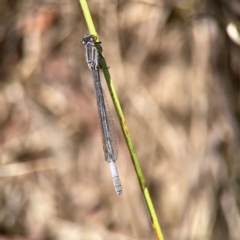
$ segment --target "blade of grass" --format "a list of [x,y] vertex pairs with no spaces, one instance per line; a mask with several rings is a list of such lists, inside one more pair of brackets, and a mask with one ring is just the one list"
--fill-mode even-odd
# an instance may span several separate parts
[[[100,44],[96,44],[96,47],[101,54],[100,61],[99,59],[104,74],[113,103],[119,120],[124,137],[128,148],[134,167],[141,189],[147,208],[149,215],[151,219],[153,229],[158,240],[164,240],[161,230],[152,201],[148,191],[142,171],[137,157],[132,143],[126,122],[119,102],[118,97],[116,92],[108,70],[108,67],[102,53],[102,48]],[[96,36],[96,42],[100,42],[94,25],[86,0],[79,0],[81,6],[83,11],[84,15],[90,34]]]

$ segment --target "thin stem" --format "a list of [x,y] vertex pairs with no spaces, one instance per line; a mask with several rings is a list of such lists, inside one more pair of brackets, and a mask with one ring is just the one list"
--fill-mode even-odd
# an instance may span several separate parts
[[98,37],[93,21],[88,7],[86,0],[79,0],[84,16],[89,30],[89,33],[93,35]]
[[[108,70],[108,67],[105,60],[102,56],[104,55],[102,53],[99,60],[104,74],[113,103],[116,111],[125,140],[133,163],[134,167],[141,189],[147,208],[149,214],[151,219],[153,229],[158,240],[164,240],[161,230],[152,201],[148,191],[140,165],[137,157],[132,143],[127,125],[119,102],[118,97],[116,92]],[[96,32],[88,6],[86,0],[79,0],[87,23],[90,34],[96,36],[96,41],[99,41],[97,32]],[[96,44],[96,47],[101,54],[102,52],[102,48],[100,44]]]

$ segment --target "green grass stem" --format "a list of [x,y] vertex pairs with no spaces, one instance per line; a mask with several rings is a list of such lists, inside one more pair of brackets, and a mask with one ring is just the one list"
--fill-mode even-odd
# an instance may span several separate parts
[[[104,55],[102,53],[99,60],[104,74],[113,103],[116,111],[126,143],[133,163],[134,167],[141,189],[147,208],[149,215],[151,219],[153,229],[158,240],[164,240],[161,230],[152,201],[148,191],[140,165],[137,157],[132,143],[127,125],[119,102],[118,97],[116,92],[108,70],[108,67],[105,60],[102,56]],[[95,28],[86,0],[79,0],[83,11],[84,15],[90,34],[96,36],[96,42],[100,41],[99,40],[98,35]],[[102,52],[102,48],[100,44],[96,44],[96,47],[101,54]]]

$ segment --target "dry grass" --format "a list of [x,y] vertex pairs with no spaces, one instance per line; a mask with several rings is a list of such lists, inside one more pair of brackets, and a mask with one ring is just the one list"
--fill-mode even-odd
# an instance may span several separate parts
[[[204,3],[197,1],[96,1],[90,0],[89,4],[102,44],[107,62],[122,105],[127,122],[166,240],[240,240],[240,192],[239,184],[240,180],[239,89],[240,61],[239,46],[231,41],[226,34],[226,24],[230,21],[236,22],[239,16],[238,3],[234,1],[209,1]],[[80,38],[88,32],[78,1],[73,0],[55,1],[13,1],[2,1],[0,11],[0,122],[1,126],[0,139],[0,239],[59,239],[77,240],[118,239],[154,239],[150,224],[131,161],[116,119],[119,138],[119,171],[124,192],[120,197],[115,194],[108,165],[104,160],[91,75],[84,58],[84,48],[80,43]],[[199,13],[214,14],[188,18]]]

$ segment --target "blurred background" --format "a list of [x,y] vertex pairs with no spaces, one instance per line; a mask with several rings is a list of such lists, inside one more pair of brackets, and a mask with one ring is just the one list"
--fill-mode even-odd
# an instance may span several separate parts
[[[101,41],[105,57],[125,115],[127,124],[166,240],[240,240],[240,234],[240,81],[240,40],[239,33],[240,3],[236,0],[211,0],[205,1],[191,0],[129,0],[88,0],[89,7]],[[155,239],[141,193],[116,115],[112,109],[119,138],[119,155],[118,166],[124,192],[120,197],[115,193],[108,164],[104,161],[99,124],[91,74],[85,61],[85,49],[79,41],[88,31],[78,0],[2,0],[0,4],[0,211],[0,240],[31,240],[52,240]],[[102,82],[108,97],[110,107],[114,109],[103,77]]]

